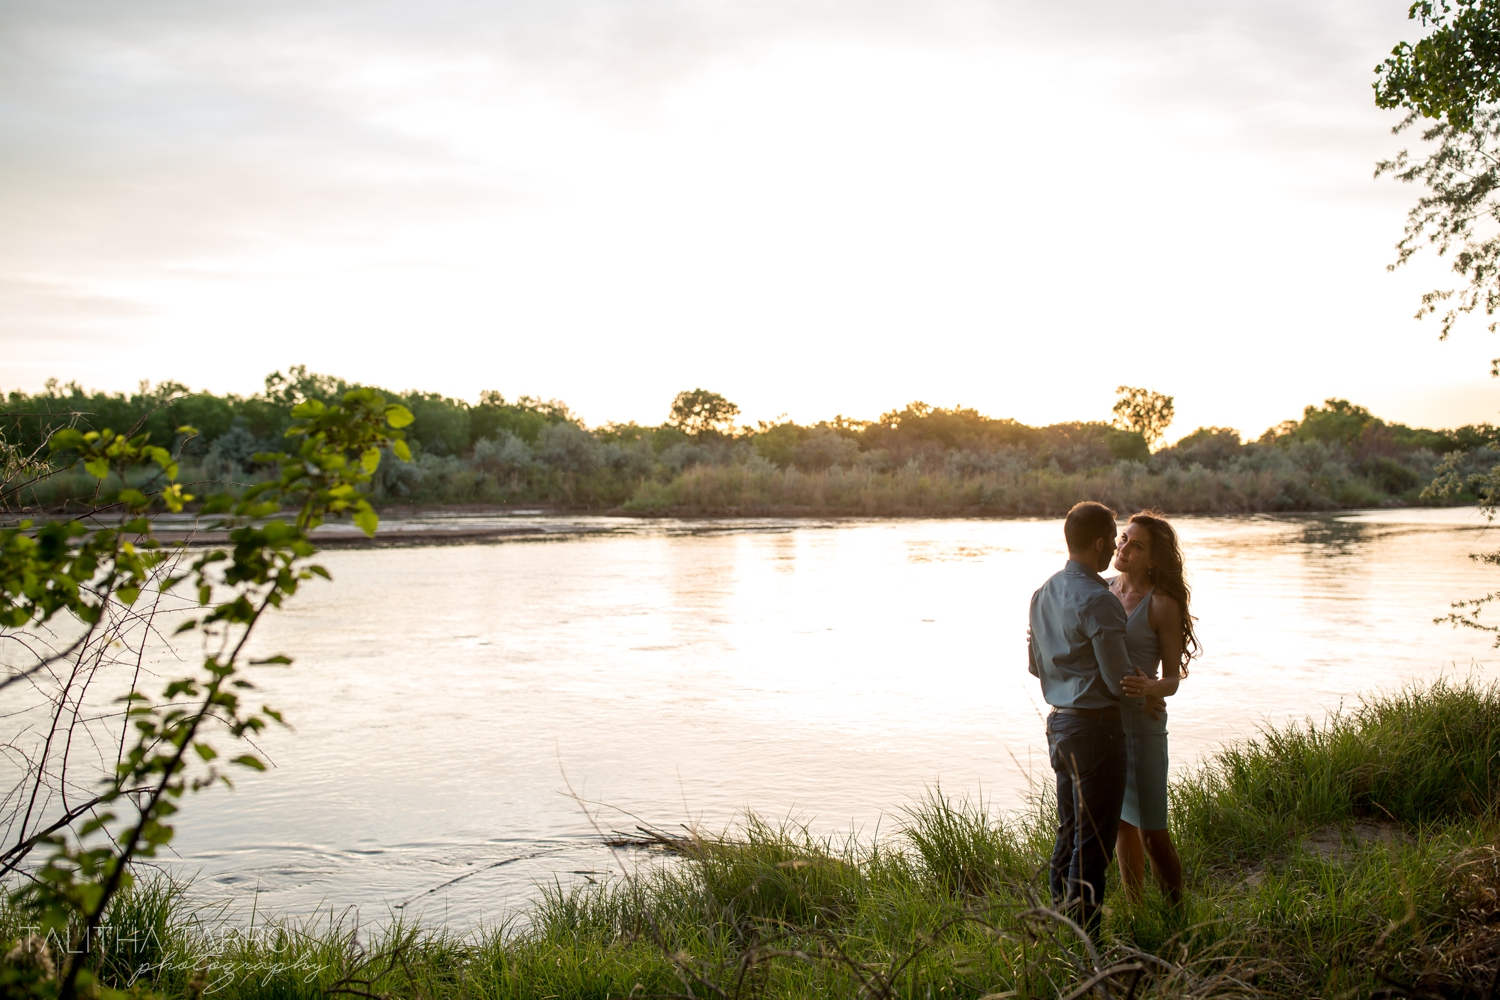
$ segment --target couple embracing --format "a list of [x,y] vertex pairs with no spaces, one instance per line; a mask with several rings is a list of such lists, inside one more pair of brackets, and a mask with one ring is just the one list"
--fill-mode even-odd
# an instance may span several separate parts
[[[1040,679],[1044,698],[1053,707],[1047,719],[1048,754],[1057,779],[1058,832],[1048,874],[1053,904],[1076,917],[1091,934],[1097,932],[1108,864],[1118,850],[1122,881],[1130,895],[1138,897],[1144,882],[1144,859],[1148,853],[1157,881],[1174,905],[1182,896],[1182,870],[1167,824],[1167,742],[1165,698],[1175,693],[1189,659],[1198,653],[1179,543],[1171,525],[1155,511],[1135,514],[1119,537],[1114,512],[1099,502],[1074,505],[1064,524],[1069,562],[1034,594],[1030,606],[1029,670]],[[1112,565],[1119,574],[1107,580],[1099,575]]]

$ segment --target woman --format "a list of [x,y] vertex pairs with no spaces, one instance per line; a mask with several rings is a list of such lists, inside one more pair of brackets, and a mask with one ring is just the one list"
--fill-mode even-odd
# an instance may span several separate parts
[[[1127,696],[1163,699],[1176,693],[1180,679],[1187,676],[1187,661],[1200,652],[1189,608],[1190,591],[1184,579],[1182,555],[1174,529],[1155,509],[1134,515],[1119,540],[1113,566],[1120,574],[1109,581],[1127,614],[1126,645],[1135,673],[1121,683]],[[1144,882],[1144,856],[1149,855],[1155,878],[1174,906],[1182,897],[1182,867],[1167,827],[1167,734],[1165,708],[1159,703],[1156,709],[1126,705],[1121,709],[1127,748],[1127,784],[1116,847],[1123,884],[1129,897],[1139,900]],[[1157,677],[1157,664],[1163,665],[1162,676]]]

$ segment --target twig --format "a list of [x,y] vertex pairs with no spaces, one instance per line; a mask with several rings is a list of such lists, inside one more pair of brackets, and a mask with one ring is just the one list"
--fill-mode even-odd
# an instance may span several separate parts
[[[1023,917],[1044,918],[1058,922],[1073,931],[1082,942],[1095,971],[1100,971],[1101,965],[1098,953],[1096,948],[1087,932],[1078,924],[1070,918],[1054,909],[1037,906],[1022,914]],[[1105,991],[1108,998],[1107,986]]]
[[[1140,973],[1144,972],[1145,966],[1137,962],[1112,966],[1098,972],[1086,982],[1060,1000],[1076,1000],[1092,990],[1097,986],[1103,987],[1110,976],[1127,972],[1136,972],[1138,981]],[[1135,989],[1134,980],[1129,992],[1133,996]]]
[[[56,821],[0,856],[0,877],[14,870],[16,866],[40,840],[66,826],[114,793],[108,792],[97,796],[85,803],[73,808]],[[124,790],[121,794],[136,794],[150,790],[143,788]]]

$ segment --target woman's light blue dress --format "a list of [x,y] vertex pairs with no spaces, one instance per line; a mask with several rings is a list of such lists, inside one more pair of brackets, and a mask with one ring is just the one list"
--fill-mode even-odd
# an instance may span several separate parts
[[[1121,812],[1121,820],[1144,830],[1167,829],[1167,778],[1168,760],[1166,716],[1157,717],[1127,701],[1122,705],[1121,716],[1126,737],[1127,757],[1127,784]],[[1126,645],[1131,664],[1149,677],[1157,678],[1162,656],[1159,639],[1149,623],[1149,608],[1154,588],[1139,603],[1127,618]]]

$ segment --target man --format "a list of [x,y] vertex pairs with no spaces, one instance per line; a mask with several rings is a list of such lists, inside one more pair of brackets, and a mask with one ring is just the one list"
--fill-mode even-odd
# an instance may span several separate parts
[[1125,644],[1126,614],[1098,573],[1108,568],[1115,551],[1116,521],[1112,509],[1092,501],[1075,504],[1063,525],[1070,561],[1034,593],[1030,606],[1029,669],[1041,682],[1044,699],[1053,707],[1047,721],[1049,756],[1056,775],[1059,820],[1057,837],[1048,873],[1053,905],[1072,914],[1092,934],[1096,933],[1105,890],[1105,873],[1113,855],[1126,779],[1126,747],[1118,706],[1124,695],[1119,682],[1132,672]]

